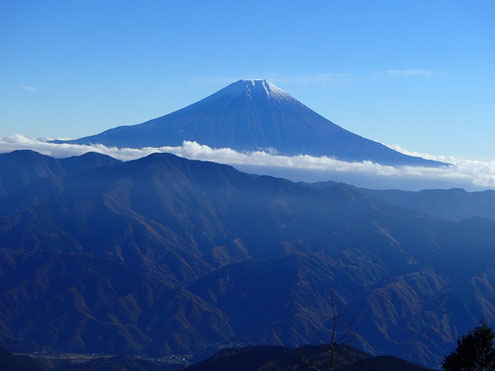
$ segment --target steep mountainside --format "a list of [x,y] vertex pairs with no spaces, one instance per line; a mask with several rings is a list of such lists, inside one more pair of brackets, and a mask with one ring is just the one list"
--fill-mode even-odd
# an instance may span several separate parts
[[92,136],[81,138],[69,142],[81,144],[100,143],[111,146],[140,148],[142,147],[181,146],[184,140],[193,141],[216,148],[231,148],[241,151],[252,151],[262,149],[274,150],[281,154],[295,155],[304,154],[332,157],[348,161],[362,161],[369,160],[378,163],[396,165],[441,166],[446,164],[402,154],[383,145],[350,132],[324,118],[266,80],[240,80],[196,103],[169,114],[138,125],[117,127]]
[[233,337],[233,332],[226,315],[183,288],[172,289],[162,282],[114,261],[80,253],[47,252],[29,253],[0,249],[0,306],[2,315],[0,335],[4,344],[17,351],[31,351],[45,349],[61,352],[135,354],[145,351],[153,355],[183,353],[189,353],[191,349],[201,350],[207,348],[209,342],[223,342]]
[[108,166],[121,162],[110,157],[96,153],[87,153],[81,156],[77,156],[61,159],[57,159],[28,150],[20,150],[9,153],[0,154],[0,196],[13,191],[19,188],[42,178],[60,176],[85,170],[101,166]]
[[494,297],[495,287],[495,220],[474,218],[458,222],[443,221],[393,205],[354,187],[340,184],[314,186],[270,177],[244,174],[228,166],[179,158],[169,154],[155,154],[142,159],[58,176],[45,177],[0,197],[0,341],[12,349],[38,349],[91,352],[168,355],[183,354],[206,355],[219,348],[235,344],[272,344],[295,346],[329,338],[329,326],[322,313],[330,309],[329,295],[334,290],[338,305],[354,323],[355,345],[377,354],[391,354],[434,367],[454,346],[456,338],[483,318],[488,324],[495,323]]

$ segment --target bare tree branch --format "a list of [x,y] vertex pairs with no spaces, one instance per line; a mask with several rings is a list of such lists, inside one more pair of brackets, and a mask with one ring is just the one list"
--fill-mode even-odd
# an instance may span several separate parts
[[[323,317],[329,320],[331,324],[331,330],[330,341],[328,342],[323,341],[311,328],[311,330],[322,346],[323,345],[327,347],[327,351],[330,355],[330,359],[329,370],[332,371],[335,369],[335,362],[336,346],[344,344],[348,344],[352,342],[354,338],[353,325],[354,321],[352,320],[346,328],[344,332],[339,337],[339,327],[341,327],[345,318],[345,311],[338,312],[337,307],[337,301],[334,289],[332,289],[330,295],[330,312],[324,312]],[[314,370],[319,370],[317,367],[310,363],[308,359],[302,357],[303,362],[309,367]]]

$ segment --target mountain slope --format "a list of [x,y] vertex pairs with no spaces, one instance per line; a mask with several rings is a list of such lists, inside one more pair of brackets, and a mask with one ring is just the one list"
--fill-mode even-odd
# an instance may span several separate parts
[[140,147],[181,146],[184,140],[193,141],[216,148],[228,147],[240,151],[252,151],[262,149],[276,150],[280,154],[294,155],[305,154],[320,156],[328,156],[347,161],[369,161],[393,165],[440,166],[445,164],[416,157],[404,155],[385,146],[352,133],[331,122],[310,109],[274,85],[265,80],[239,80],[205,99],[172,113],[138,125],[117,127],[95,135],[74,140],[69,142],[80,144],[102,143],[109,146],[142,148]]
[[50,177],[58,177],[64,175],[78,172],[97,167],[115,164],[121,162],[117,160],[105,155],[90,152],[80,156],[75,156],[62,159],[57,159],[29,150],[19,150],[8,153],[0,154],[0,196],[18,189],[40,179]]
[[13,350],[26,351],[45,349],[55,349],[59,352],[134,354],[141,352],[152,354],[189,353],[191,349],[206,349],[210,341],[225,342],[233,336],[232,330],[225,315],[185,289],[172,289],[162,282],[114,261],[85,254],[71,254],[59,252],[41,252],[35,253],[15,252],[0,248],[0,339]]
[[[394,206],[354,187],[335,183],[327,187],[293,183],[282,179],[244,174],[227,165],[183,159],[169,154],[155,154],[142,159],[39,180],[0,197],[0,312],[0,341],[12,348],[25,346],[84,351],[101,347],[110,352],[120,348],[130,352],[205,354],[226,345],[260,343],[296,346],[329,338],[329,328],[322,313],[329,310],[329,292],[335,291],[339,306],[355,319],[356,345],[371,352],[394,355],[432,366],[455,345],[455,338],[482,319],[495,324],[495,311],[492,305],[495,289],[495,220],[476,218],[457,223],[438,220],[421,213]],[[67,324],[63,332],[58,324]]]

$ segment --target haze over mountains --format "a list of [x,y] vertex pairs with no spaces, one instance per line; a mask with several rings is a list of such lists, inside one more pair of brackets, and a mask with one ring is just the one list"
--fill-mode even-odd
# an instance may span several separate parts
[[448,200],[431,204],[431,193],[380,194],[339,183],[305,184],[264,176],[248,175],[225,165],[184,159],[168,154],[155,154],[142,159],[121,163],[105,156],[88,154],[66,162],[25,151],[0,155],[0,169],[10,164],[9,176],[0,173],[0,263],[0,341],[11,350],[41,350],[163,355],[180,354],[208,355],[223,346],[259,343],[292,346],[310,343],[329,337],[329,327],[321,313],[329,309],[329,293],[334,289],[340,305],[354,321],[355,345],[375,354],[391,354],[434,367],[453,348],[457,336],[484,319],[489,324],[495,323],[495,253],[495,219],[486,209],[495,209],[493,192],[465,193],[437,190],[436,200]]
[[179,146],[185,141],[192,141],[215,148],[229,148],[239,151],[251,151],[262,150],[287,155],[299,155],[326,156],[346,161],[355,162],[370,161],[381,164],[399,166],[403,165],[435,167],[447,164],[400,153],[381,144],[352,133],[331,122],[310,109],[273,84],[265,80],[239,80],[204,99],[172,113],[137,125],[116,127],[98,134],[66,142],[81,144],[94,144],[98,143],[110,146],[138,148],[146,147]]

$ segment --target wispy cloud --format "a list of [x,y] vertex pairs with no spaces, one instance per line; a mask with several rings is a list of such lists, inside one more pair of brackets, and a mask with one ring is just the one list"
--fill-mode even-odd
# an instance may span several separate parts
[[215,85],[222,84],[228,84],[241,79],[266,79],[275,84],[313,85],[322,85],[326,86],[330,85],[345,84],[349,83],[352,74],[346,73],[325,73],[305,74],[285,75],[277,73],[267,73],[267,74],[256,76],[229,77],[225,76],[203,76],[192,79],[191,81],[195,83]]
[[32,92],[37,90],[37,88],[32,86],[20,86],[19,88],[25,91],[29,91]]
[[276,74],[269,75],[269,79],[275,83],[282,83],[304,85],[331,85],[344,84],[349,83],[352,74],[346,73],[317,73],[315,74],[303,74],[289,75],[285,76]]
[[437,168],[409,167],[395,167],[377,164],[368,161],[362,162],[346,162],[327,157],[318,157],[306,155],[290,156],[284,156],[262,151],[242,153],[229,148],[221,148],[217,149],[189,141],[184,141],[182,146],[166,146],[157,148],[149,147],[140,149],[108,147],[100,145],[53,144],[41,139],[33,139],[18,135],[10,137],[0,137],[0,153],[21,149],[29,149],[55,157],[65,157],[82,154],[90,151],[102,153],[125,161],[140,158],[155,152],[172,153],[185,158],[212,161],[220,163],[243,166],[255,166],[260,167],[299,171],[338,174],[350,173],[394,179],[426,179],[440,181],[450,187],[463,184],[486,188],[495,188],[495,161],[484,161],[460,159],[450,156],[434,156],[406,151],[398,146],[392,146],[397,150],[410,155],[418,155],[422,157],[451,163],[452,166]]
[[392,69],[390,70],[380,71],[375,74],[376,77],[432,77],[437,75],[441,75],[447,72],[439,70],[419,69]]
[[215,85],[227,85],[240,79],[266,79],[275,84],[299,86],[320,86],[324,87],[339,86],[346,86],[358,83],[375,78],[381,79],[418,78],[429,79],[447,74],[449,72],[444,70],[413,68],[408,69],[391,69],[379,71],[368,74],[362,74],[350,72],[330,72],[289,74],[273,73],[268,73],[252,76],[248,75],[244,76],[203,76],[191,79],[190,81],[196,84]]
[[319,86],[338,86],[347,85],[372,78],[429,78],[445,75],[448,71],[429,69],[412,68],[410,69],[393,69],[378,71],[368,75],[363,75],[347,72],[339,72],[306,73],[294,74],[266,73],[262,75],[250,76],[204,76],[190,79],[194,83],[213,85],[226,85],[231,83],[240,79],[266,79],[275,84]]
[[198,77],[190,79],[191,82],[198,84],[214,85],[223,84],[229,84],[236,81],[240,79],[239,77],[235,77],[215,76],[200,76],[202,77]]

